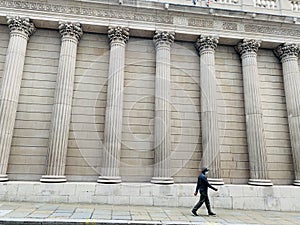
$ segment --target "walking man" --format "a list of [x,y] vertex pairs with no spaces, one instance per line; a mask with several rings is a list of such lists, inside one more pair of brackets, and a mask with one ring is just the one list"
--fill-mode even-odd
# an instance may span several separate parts
[[200,198],[198,202],[194,207],[192,210],[193,215],[198,216],[197,211],[202,205],[204,202],[205,204],[209,215],[216,215],[211,209],[210,202],[208,196],[208,187],[214,190],[214,191],[218,191],[218,189],[210,185],[207,179],[207,177],[209,169],[207,168],[203,168],[202,171],[203,172],[199,175],[195,193],[194,192],[194,196],[197,196],[199,190],[200,192]]

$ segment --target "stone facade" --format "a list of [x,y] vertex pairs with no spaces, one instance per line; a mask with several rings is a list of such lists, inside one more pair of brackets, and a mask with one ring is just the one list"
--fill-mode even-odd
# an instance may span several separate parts
[[[200,167],[205,166],[211,168],[210,179],[212,183],[228,186],[241,185],[271,186],[284,185],[294,188],[300,184],[299,125],[299,56],[300,31],[298,6],[295,2],[286,0],[270,1],[216,1],[207,6],[201,0],[194,6],[191,1],[139,1],[139,5],[132,1],[78,1],[72,0],[62,1],[52,0],[41,2],[36,0],[22,1],[0,0],[0,88],[0,180],[27,186],[26,181],[53,183],[71,181],[84,185],[89,181],[101,186],[117,182],[121,190],[126,183],[150,184],[154,191],[156,185],[173,185],[179,195],[182,186],[187,187],[196,181]],[[231,194],[223,192],[225,197]],[[3,182],[1,188],[7,187]]]
[[[69,203],[84,203],[103,204],[126,205],[160,206],[179,207],[192,207],[199,199],[191,194],[194,190],[195,184],[181,184],[165,185],[146,183],[135,183],[103,184],[87,182],[79,182],[53,183],[49,184],[38,182],[29,182],[13,181],[11,182],[1,183],[0,187],[1,195],[1,200],[6,201],[50,202]],[[214,208],[261,210],[290,211],[299,212],[300,204],[299,200],[300,194],[298,187],[292,186],[280,186],[282,185],[270,186],[236,185],[227,184],[220,187],[218,192],[209,192],[210,198]]]

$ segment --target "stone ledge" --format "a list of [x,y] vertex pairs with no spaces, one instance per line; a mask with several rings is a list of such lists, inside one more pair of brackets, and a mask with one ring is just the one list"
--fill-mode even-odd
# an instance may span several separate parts
[[[83,183],[75,182],[51,184],[36,182],[26,182],[8,181],[10,182],[0,183],[0,201],[7,201],[43,202],[50,203],[86,203],[126,205],[169,206],[176,207],[191,207],[197,202],[198,198],[193,196],[195,184],[185,184],[159,185],[148,183],[127,183],[115,184]],[[293,186],[279,186],[265,187],[245,185],[224,185],[219,187],[219,192],[208,191],[214,208],[257,210],[292,211],[300,211],[300,194],[299,187]]]
[[[116,24],[129,27],[131,36],[144,37],[152,37],[154,30],[165,27],[176,32],[176,40],[195,41],[199,33],[199,28],[204,33],[212,33],[220,37],[220,43],[234,45],[242,38],[255,38],[263,40],[261,47],[268,48],[275,48],[278,44],[286,42],[287,37],[293,38],[295,42],[299,42],[299,32],[297,18],[299,18],[299,12],[287,11],[286,9],[278,10],[265,9],[260,7],[254,7],[250,4],[237,6],[229,4],[228,8],[224,8],[223,4],[216,3],[216,7],[199,7],[171,4],[167,11],[164,7],[164,3],[156,2],[142,1],[137,5],[132,1],[124,1],[124,5],[120,6],[117,0],[110,4],[105,0],[94,1],[86,0],[66,0],[63,4],[57,0],[40,1],[34,0],[25,1],[15,0],[0,0],[0,24],[6,24],[6,15],[15,14],[24,17],[30,17],[38,28],[44,28],[57,29],[58,20],[76,21],[81,23],[85,32],[107,33],[107,25]],[[288,0],[282,0],[284,4],[289,5]],[[252,22],[255,16],[255,23]],[[281,24],[285,24],[284,28]]]
[[[88,220],[84,219],[44,219],[24,218],[19,218],[21,219],[15,218],[6,218],[4,219],[0,219],[0,224],[2,224],[2,222],[6,224],[13,225],[27,224],[34,225],[40,225],[44,224],[49,225],[49,224],[60,225],[66,224],[67,225],[87,224],[102,225],[110,225],[108,224],[119,225],[127,224],[134,225],[155,225],[166,224],[159,221],[137,221],[117,220],[100,220],[92,219]],[[173,224],[177,224],[175,223],[171,223],[170,221],[170,225]]]

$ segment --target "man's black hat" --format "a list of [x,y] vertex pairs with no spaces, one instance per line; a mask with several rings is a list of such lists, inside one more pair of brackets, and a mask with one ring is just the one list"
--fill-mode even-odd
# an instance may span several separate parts
[[202,168],[202,172],[204,175],[204,173],[209,171],[209,169],[205,167]]

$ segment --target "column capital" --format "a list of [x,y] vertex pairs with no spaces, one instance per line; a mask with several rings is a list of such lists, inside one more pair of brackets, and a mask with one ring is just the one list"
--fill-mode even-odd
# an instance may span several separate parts
[[243,41],[239,42],[235,48],[235,49],[241,56],[248,53],[257,53],[259,46],[260,48],[261,41],[252,39],[244,39]]
[[35,31],[35,27],[34,25],[29,18],[25,17],[25,18],[17,16],[7,16],[7,23],[9,28],[11,32],[19,32],[26,35],[28,37],[30,37]]
[[298,57],[299,53],[300,50],[298,45],[294,43],[284,43],[280,45],[274,50],[275,55],[281,60],[282,60],[288,57]]
[[59,23],[59,31],[62,37],[72,37],[77,39],[78,42],[83,34],[82,28],[80,23],[65,22],[61,21]]
[[129,39],[129,28],[127,27],[115,26],[117,27],[109,27],[108,30],[108,37],[110,41],[110,43],[115,42],[115,41],[120,42],[124,44],[128,44],[127,43]]
[[158,46],[163,44],[164,45],[172,46],[170,45],[174,42],[175,38],[175,32],[163,31],[155,31],[155,34],[153,38],[153,41],[156,47],[158,47]]
[[195,43],[195,46],[199,53],[200,53],[206,50],[215,51],[216,48],[218,43],[218,39],[217,37],[209,36],[204,36],[200,35],[197,39]]

